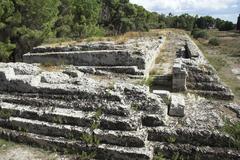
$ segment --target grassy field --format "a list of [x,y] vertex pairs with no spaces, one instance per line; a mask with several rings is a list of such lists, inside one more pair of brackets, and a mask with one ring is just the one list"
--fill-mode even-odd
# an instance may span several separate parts
[[204,53],[206,57],[209,61],[214,67],[217,71],[222,81],[231,88],[235,95],[235,101],[239,103],[240,101],[240,79],[237,79],[237,75],[235,75],[232,71],[232,69],[239,68],[240,70],[240,33],[233,31],[228,31],[208,30],[209,38],[209,39],[213,38],[217,38],[219,40],[220,44],[219,46],[213,46],[208,44],[208,40],[200,39],[199,38],[196,42],[201,49]]

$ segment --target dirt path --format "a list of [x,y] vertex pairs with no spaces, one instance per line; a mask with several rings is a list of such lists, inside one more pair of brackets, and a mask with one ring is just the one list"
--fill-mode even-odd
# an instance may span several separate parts
[[179,36],[182,34],[175,31],[168,31],[166,34],[165,32],[166,40],[157,58],[156,57],[155,65],[150,73],[152,75],[166,75],[171,73],[174,60],[176,57],[176,53],[180,48],[184,46],[184,45],[181,40],[180,42],[182,36]]
[[56,153],[49,152],[39,148],[29,147],[31,146],[17,144],[12,142],[10,142],[0,139],[0,160],[70,160],[71,158],[69,157],[60,155]]

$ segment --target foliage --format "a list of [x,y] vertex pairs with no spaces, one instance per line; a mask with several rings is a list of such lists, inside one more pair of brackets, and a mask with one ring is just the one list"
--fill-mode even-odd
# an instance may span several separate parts
[[212,27],[214,27],[215,22],[214,18],[209,16],[207,16],[203,17],[197,18],[196,23],[196,27],[202,29],[208,29]]
[[158,154],[154,155],[153,160],[165,160],[164,155],[164,154],[159,152]]
[[[234,28],[233,23],[219,19],[215,19],[209,16],[201,17],[195,16],[195,17],[188,14],[183,14],[179,16],[175,16],[172,14],[166,15],[148,11],[143,7],[129,2],[129,0],[43,0],[39,1],[33,0],[1,0],[0,5],[0,61],[6,61],[10,60],[15,61],[22,61],[22,55],[30,51],[34,47],[49,39],[55,38],[66,39],[68,38],[75,39],[90,37],[101,37],[107,35],[120,35],[130,31],[149,31],[150,29],[171,28],[178,28],[190,31],[194,30],[196,28],[207,29],[216,27],[220,30],[230,30]],[[205,33],[199,30],[197,37],[205,37]]]
[[167,138],[167,142],[170,143],[175,143],[177,139],[175,136],[170,136]]
[[150,77],[144,80],[144,84],[150,87],[154,86],[153,85],[153,83],[155,79],[155,77],[151,76]]
[[175,16],[172,26],[175,28],[186,29],[184,30],[192,31],[194,27],[196,19],[196,18],[188,14],[183,14],[179,16]]
[[207,31],[199,29],[194,29],[191,33],[191,34],[195,39],[202,38],[204,39],[208,39],[208,35]]
[[209,43],[209,45],[215,46],[219,46],[220,45],[219,38],[218,40],[215,36],[214,38],[211,38],[208,43]]
[[132,102],[131,107],[134,111],[139,111],[140,107],[141,106],[137,103],[133,103]]
[[5,119],[9,119],[14,113],[14,111],[6,110],[0,110],[0,118]]
[[8,42],[9,43],[6,43],[0,42],[0,61],[4,62],[8,61],[14,48],[15,48],[15,45]]
[[0,32],[1,38],[0,36],[1,48],[1,60],[5,60],[9,58],[10,54],[14,54],[12,56],[16,60],[22,60],[22,55],[28,51],[33,47],[40,44],[46,38],[54,35],[52,28],[55,22],[57,17],[58,11],[59,0],[44,0],[40,1],[30,0],[5,0],[0,2]]
[[240,125],[239,121],[238,123],[233,123],[228,120],[226,120],[225,123],[224,127],[222,129],[223,132],[227,133],[232,136],[235,140],[235,142],[232,147],[236,147],[234,148],[240,149]]
[[[102,114],[102,111],[99,109],[98,109],[95,114],[93,118],[93,121],[90,128],[90,134],[86,134],[88,133],[82,135],[81,140],[86,143],[86,146],[94,147],[98,146],[100,142],[99,141],[97,137],[94,133],[94,130],[98,128],[99,128],[100,124],[99,121]],[[79,158],[85,160],[90,159],[94,159],[96,156],[96,152],[92,151],[94,152],[86,153],[88,152],[82,152],[79,156]]]

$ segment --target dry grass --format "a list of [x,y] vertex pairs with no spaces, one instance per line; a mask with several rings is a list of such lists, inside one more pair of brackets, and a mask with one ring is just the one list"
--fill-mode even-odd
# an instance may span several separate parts
[[164,35],[170,31],[172,30],[163,29],[161,30],[151,30],[148,32],[128,32],[124,34],[115,36],[99,37],[91,37],[84,39],[79,38],[79,39],[61,38],[55,38],[49,39],[43,43],[43,46],[54,47],[65,46],[70,45],[74,45],[78,44],[82,42],[87,42],[106,41],[113,41],[117,43],[118,44],[123,44],[127,42],[130,39],[144,37],[158,37]]
[[156,58],[155,63],[157,64],[166,63],[167,62],[167,58],[164,56],[162,56],[161,54]]
[[214,67],[217,71],[222,81],[231,88],[235,95],[235,101],[239,103],[240,103],[240,80],[237,79],[236,75],[233,74],[231,70],[236,67],[240,67],[240,34],[235,32],[225,32],[214,30],[209,30],[208,33],[211,37],[216,37],[218,38],[220,42],[220,46],[211,46],[206,42],[201,40],[195,41],[204,53],[206,57],[209,61]]
[[117,43],[118,44],[123,44],[127,42],[130,39],[144,37],[154,37],[165,36],[170,32],[176,32],[180,34],[184,34],[184,31],[177,29],[154,29],[156,30],[151,30],[148,32],[128,32],[124,34],[115,36],[101,37],[90,37],[85,39],[79,38],[72,39],[70,38],[53,38],[46,40],[43,44],[43,46],[52,47],[58,47],[70,45],[74,45],[78,44],[82,42],[87,42],[106,41],[113,41]]
[[163,69],[161,68],[154,67],[149,73],[151,76],[156,75],[162,75],[163,73]]
[[39,66],[42,70],[50,72],[55,72],[63,70],[64,66],[63,68],[63,65],[55,65],[51,63],[41,63],[43,64],[39,64],[41,65]]

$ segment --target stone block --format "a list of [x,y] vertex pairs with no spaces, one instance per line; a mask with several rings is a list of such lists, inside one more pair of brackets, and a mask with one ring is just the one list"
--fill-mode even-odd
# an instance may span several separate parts
[[165,118],[164,118],[160,115],[152,114],[148,115],[150,114],[146,115],[145,114],[142,118],[142,125],[144,126],[151,127],[164,126],[166,122],[165,123]]
[[66,74],[71,77],[74,78],[82,77],[84,74],[84,73],[77,70],[70,69],[62,72],[64,73],[62,74]]
[[61,72],[43,72],[41,75],[41,82],[45,83],[54,84],[63,84],[69,82],[70,77],[68,75]]
[[183,68],[182,61],[182,60],[183,59],[179,58],[175,60],[173,67],[173,72],[172,85],[172,89],[175,91],[184,91],[188,88],[186,88],[187,72],[185,68]]
[[7,81],[13,78],[14,78],[15,74],[14,70],[12,69],[14,68],[0,68],[0,80],[3,81]]
[[184,97],[180,96],[177,96],[173,95],[172,98],[171,104],[169,108],[169,114],[170,116],[183,117],[185,116],[184,110],[185,108],[185,102]]
[[12,79],[11,80],[9,84],[8,89],[10,91],[26,92],[30,92],[35,91],[37,86],[39,85],[40,81],[40,76],[21,75],[18,75],[16,76]]
[[167,105],[170,105],[171,101],[171,93],[169,91],[163,90],[153,90],[153,93],[159,95]]
[[23,63],[8,63],[7,66],[14,69],[15,74],[18,75],[37,75],[41,73],[41,69],[35,65]]

